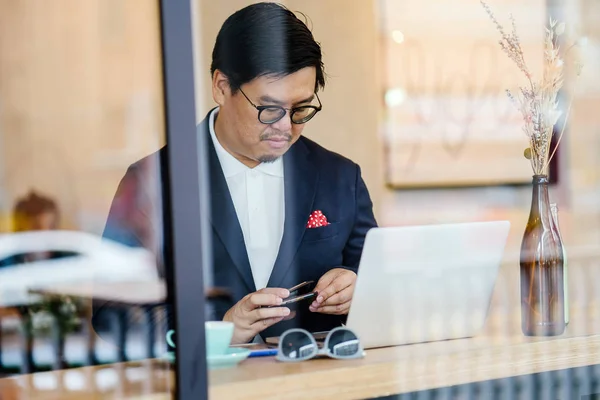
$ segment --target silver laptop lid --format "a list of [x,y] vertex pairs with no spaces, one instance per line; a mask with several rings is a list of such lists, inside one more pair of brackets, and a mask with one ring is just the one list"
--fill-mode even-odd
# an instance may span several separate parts
[[365,348],[379,347],[473,336],[483,327],[511,223],[507,221],[485,222],[401,227],[377,228],[370,230],[366,238],[351,308],[348,317],[347,326],[356,332]]

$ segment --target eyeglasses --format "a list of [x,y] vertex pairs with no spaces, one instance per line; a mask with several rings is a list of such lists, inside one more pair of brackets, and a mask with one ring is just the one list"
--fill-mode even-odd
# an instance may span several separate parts
[[314,336],[304,329],[291,329],[283,333],[279,339],[278,352],[276,359],[285,362],[295,362],[307,360],[315,357],[321,355],[336,359],[354,359],[364,357],[364,351],[358,339],[357,335],[349,329],[344,327],[339,327],[332,330],[327,334],[323,347],[320,350]]
[[322,105],[316,92],[315,95],[319,103],[318,106],[309,105],[291,108],[292,109],[274,105],[264,106],[258,106],[253,103],[243,91],[241,88],[239,90],[253,107],[258,110],[258,118],[261,123],[266,124],[272,124],[277,122],[285,116],[287,111],[289,111],[291,122],[295,124],[303,124],[307,122],[315,116],[317,112],[321,111]]

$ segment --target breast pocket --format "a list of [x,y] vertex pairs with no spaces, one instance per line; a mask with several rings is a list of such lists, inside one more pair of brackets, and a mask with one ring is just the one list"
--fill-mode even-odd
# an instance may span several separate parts
[[335,237],[339,234],[339,223],[335,222],[322,227],[314,228],[307,228],[304,233],[303,242],[313,242],[320,241],[328,239]]

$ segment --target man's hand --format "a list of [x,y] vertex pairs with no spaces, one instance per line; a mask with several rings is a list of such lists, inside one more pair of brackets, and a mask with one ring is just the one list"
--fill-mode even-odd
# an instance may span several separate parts
[[325,314],[344,315],[348,313],[353,295],[356,279],[356,274],[352,271],[341,268],[334,268],[323,275],[318,282],[314,290],[319,293],[317,299],[313,302],[309,308],[311,312],[317,312]]
[[265,288],[256,292],[248,294],[227,311],[223,319],[225,321],[233,322],[235,326],[231,344],[241,344],[246,343],[253,339],[256,335],[265,329],[279,322],[285,318],[291,313],[288,307],[282,307],[266,308],[266,306],[276,306],[281,304],[284,298],[289,297],[289,290],[280,288]]

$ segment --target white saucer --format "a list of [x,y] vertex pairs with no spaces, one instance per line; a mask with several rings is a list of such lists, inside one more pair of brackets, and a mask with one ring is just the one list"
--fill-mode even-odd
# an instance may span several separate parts
[[[207,357],[207,364],[210,369],[220,369],[229,368],[234,366],[248,357],[251,351],[249,349],[239,348],[234,348],[230,347],[225,355],[220,355]],[[171,363],[175,362],[175,352],[167,352],[161,357]]]
[[207,357],[207,364],[210,369],[220,369],[229,368],[234,366],[248,357],[251,351],[249,349],[239,348],[233,348],[229,347],[226,354],[222,355],[211,356]]

